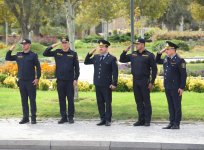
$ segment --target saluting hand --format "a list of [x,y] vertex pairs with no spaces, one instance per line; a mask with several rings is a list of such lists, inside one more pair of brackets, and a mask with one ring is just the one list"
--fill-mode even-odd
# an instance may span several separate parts
[[167,50],[165,48],[163,49],[159,52],[161,54],[165,52]]
[[15,49],[16,45],[15,43],[14,45],[13,45],[8,49],[11,51],[13,51]]
[[129,45],[125,51],[126,52],[128,52],[132,46],[132,45],[133,44]]
[[32,82],[35,86],[37,86],[39,81],[40,80],[36,79]]
[[62,43],[60,42],[54,44],[50,47],[54,48]]
[[180,88],[178,90],[179,96],[182,96],[184,90]]
[[93,50],[88,53],[92,55],[93,54],[94,54],[97,49],[98,48],[94,48]]
[[116,88],[117,87],[111,84],[110,86],[111,90],[115,90]]

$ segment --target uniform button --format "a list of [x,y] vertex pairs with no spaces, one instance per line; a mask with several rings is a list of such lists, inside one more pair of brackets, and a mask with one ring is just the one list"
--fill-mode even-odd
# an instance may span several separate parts
[[97,77],[100,78],[100,76]]
[[99,73],[100,75],[100,72]]
[[168,67],[168,66],[167,65],[167,67]]

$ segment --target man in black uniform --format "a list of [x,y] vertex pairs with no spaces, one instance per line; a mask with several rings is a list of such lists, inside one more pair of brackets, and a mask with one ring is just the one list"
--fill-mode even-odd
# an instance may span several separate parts
[[[18,123],[21,124],[23,124],[29,122],[29,115],[28,96],[30,100],[31,114],[31,122],[32,124],[36,124],[36,109],[37,111],[36,104],[36,86],[38,83],[39,79],[41,75],[41,70],[40,65],[37,54],[30,51],[31,43],[32,42],[28,39],[25,39],[21,42],[22,46],[23,52],[19,52],[15,55],[11,55],[12,52],[15,47],[15,45],[12,46],[9,50],[6,55],[6,60],[11,61],[16,61],[18,66],[18,84],[20,91],[22,104],[23,116],[22,120]],[[36,70],[35,68],[36,66]]]
[[[79,63],[77,53],[70,49],[68,37],[61,37],[61,42],[54,44],[50,47],[49,47],[44,51],[43,55],[49,57],[53,57],[55,58],[56,66],[57,89],[59,98],[60,112],[61,116],[61,120],[58,121],[59,124],[66,123],[64,122],[74,123],[74,119],[73,121],[74,115],[74,86],[77,86],[77,81],[80,73],[79,72]],[[54,48],[59,45],[60,43],[62,47],[62,49],[57,49],[53,51],[50,51]],[[66,96],[68,100],[68,117],[67,119],[66,104]]]
[[93,53],[97,50],[95,49],[91,52],[88,53],[85,59],[84,64],[88,65],[89,64],[93,64],[94,66],[94,83],[96,90],[96,95],[98,107],[99,112],[101,120],[97,125],[104,125],[109,126],[111,125],[112,109],[112,104],[111,106],[112,100],[112,90],[116,89],[118,78],[118,72],[117,59],[109,53],[108,52],[108,48],[110,45],[109,41],[104,40],[100,40],[98,41],[99,45],[99,53],[101,54],[97,54],[92,57]]
[[151,103],[150,98],[150,91],[153,87],[157,72],[157,68],[154,54],[150,52],[145,49],[145,40],[140,38],[135,42],[137,51],[132,52],[131,54],[127,54],[131,47],[130,45],[126,50],[125,49],[122,53],[120,57],[120,62],[131,62],[131,72],[133,76],[133,87],[135,99],[137,105],[138,117],[139,115],[138,121],[133,124],[135,126],[150,126],[152,111]]
[[[184,90],[186,83],[187,74],[186,71],[186,65],[185,60],[181,58],[176,54],[176,50],[178,47],[177,45],[169,41],[166,41],[167,44],[165,48],[159,52],[157,54],[156,58],[156,62],[159,64],[163,64],[164,72],[164,83],[165,91],[168,103],[169,113],[170,114],[169,118],[170,122],[168,126],[167,126],[162,129],[179,129],[180,127],[180,123],[182,114],[181,109],[181,104],[182,94]],[[165,51],[167,56],[163,59],[161,59],[161,56]]]

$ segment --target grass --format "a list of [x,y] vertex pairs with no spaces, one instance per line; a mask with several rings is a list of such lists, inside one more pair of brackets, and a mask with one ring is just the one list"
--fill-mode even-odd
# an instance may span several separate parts
[[[137,117],[136,107],[133,94],[132,92],[127,92],[123,93],[119,92],[114,92],[113,95],[112,110],[113,108],[113,119],[120,120],[133,119],[134,121]],[[14,89],[0,88],[0,118],[15,117],[21,117],[21,108],[20,95],[18,89]],[[204,121],[204,102],[203,93],[185,92],[183,96],[182,104],[183,116],[183,120],[200,120]],[[59,117],[59,107],[57,93],[56,91],[37,91],[37,105],[38,111],[37,115],[42,118],[47,117]],[[79,92],[80,100],[81,101],[75,102],[76,118],[87,119],[92,119],[98,118],[98,112],[95,97],[95,92]],[[164,92],[158,92],[156,93],[151,93],[151,99],[153,110],[153,120],[168,120],[168,112],[166,98]]]

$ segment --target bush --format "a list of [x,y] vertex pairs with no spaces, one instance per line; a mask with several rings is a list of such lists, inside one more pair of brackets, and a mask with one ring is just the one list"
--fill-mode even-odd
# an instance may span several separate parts
[[4,86],[10,88],[16,88],[17,86],[16,81],[16,77],[9,76],[7,77],[6,78],[3,82]]
[[57,84],[56,80],[52,80],[51,84],[52,90],[56,90],[57,88]]
[[154,86],[152,91],[155,92],[164,91],[163,80],[160,80],[162,79],[157,77],[155,81]]
[[191,39],[196,40],[198,40],[204,38],[204,32],[202,31],[186,31],[182,32],[176,31],[169,31],[171,32],[167,31],[169,32],[155,32],[155,34],[153,36],[153,40],[169,40],[171,39],[182,40],[186,41]]
[[189,77],[187,80],[186,88],[187,90],[196,92],[200,93],[204,92],[204,79],[203,81],[201,77],[193,78],[194,77]]
[[[163,41],[158,41],[154,42],[152,46],[152,50],[156,52],[156,51],[160,51],[161,50],[165,47],[166,43],[166,41],[162,40]],[[171,41],[179,46],[179,48],[177,49],[185,51],[189,51],[189,46],[183,41],[177,40],[173,40]]]
[[16,63],[7,62],[4,64],[0,65],[0,73],[5,74],[11,75],[12,76],[16,76],[18,71],[18,68]]
[[130,82],[132,82],[127,80],[131,80],[126,78],[120,77],[118,79],[118,83],[116,91],[121,92],[126,92],[131,90],[129,89],[132,89]]
[[92,85],[85,81],[79,81],[78,84],[78,90],[81,91],[85,92],[90,91],[91,91],[92,87]]
[[0,83],[1,85],[6,78],[8,76],[5,74],[0,74]]
[[49,90],[49,88],[51,85],[50,81],[46,79],[40,79],[39,84],[39,90],[45,91]]
[[43,78],[50,79],[55,77],[55,65],[50,65],[46,62],[42,63],[41,64],[41,70]]
[[3,49],[8,47],[3,43],[0,43],[0,49]]
[[33,38],[33,42],[39,43],[45,46],[49,46],[57,42],[57,37],[55,36],[36,36],[34,37]]
[[86,37],[85,37],[82,41],[86,43],[98,43],[96,42],[100,39],[102,39],[102,37],[98,35],[90,35]]

